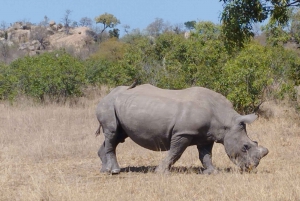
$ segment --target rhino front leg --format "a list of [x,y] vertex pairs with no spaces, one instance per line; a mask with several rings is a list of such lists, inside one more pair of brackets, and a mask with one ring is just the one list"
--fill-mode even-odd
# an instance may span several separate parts
[[208,174],[217,173],[217,170],[215,168],[212,163],[212,153],[213,143],[206,145],[199,145],[197,146],[199,154],[199,158],[205,169],[203,172],[203,174]]
[[160,173],[168,173],[171,166],[172,165],[180,158],[182,154],[189,145],[190,145],[191,141],[192,138],[189,136],[173,136],[171,140],[170,149],[167,156],[160,164],[155,170],[155,172]]

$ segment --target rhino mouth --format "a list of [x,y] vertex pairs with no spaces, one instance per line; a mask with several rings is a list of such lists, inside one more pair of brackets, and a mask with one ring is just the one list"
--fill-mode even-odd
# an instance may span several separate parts
[[243,162],[243,158],[242,160],[237,156],[233,157],[230,157],[230,158],[234,164],[235,164],[239,167],[241,172],[253,172],[255,171],[257,166],[259,165],[260,160],[261,159],[257,157],[251,158],[249,157],[246,159],[247,160]]
[[248,172],[249,173],[257,171],[256,170],[256,166],[257,168],[258,164],[250,164],[248,165],[247,165],[240,167],[242,172]]
[[245,164],[240,166],[241,170],[241,171],[246,172],[253,172],[257,169],[256,168],[259,164],[261,158],[257,157],[253,157],[255,158],[248,158],[249,162]]

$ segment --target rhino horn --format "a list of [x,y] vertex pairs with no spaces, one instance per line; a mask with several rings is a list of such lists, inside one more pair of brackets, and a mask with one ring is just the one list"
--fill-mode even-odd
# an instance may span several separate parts
[[268,149],[263,147],[260,147],[258,148],[260,153],[260,158],[262,158],[268,154],[269,153]]
[[239,116],[237,119],[237,122],[241,123],[242,122],[248,124],[250,124],[257,119],[258,116],[257,115],[253,113],[253,114]]

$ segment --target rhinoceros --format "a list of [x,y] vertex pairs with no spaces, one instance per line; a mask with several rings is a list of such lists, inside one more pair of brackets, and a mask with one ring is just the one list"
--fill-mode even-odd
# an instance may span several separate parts
[[117,174],[121,171],[117,161],[116,152],[116,148],[119,143],[124,142],[127,137],[131,138],[134,142],[143,147],[155,151],[168,151],[167,155],[157,167],[155,171],[160,173],[164,173],[168,172],[171,166],[177,161],[188,146],[196,145],[199,153],[199,158],[204,168],[203,174],[210,174],[218,171],[212,164],[212,149],[215,142],[223,144],[226,152],[231,161],[241,168],[245,172],[256,168],[262,158],[268,154],[268,149],[257,145],[259,144],[249,138],[246,131],[246,124],[252,123],[257,117],[255,114],[243,115],[238,114],[233,108],[232,103],[222,95],[206,88],[200,87],[193,87],[181,90],[170,90],[158,88],[149,84],[135,86],[120,86],[115,88],[99,102],[96,111],[97,118],[100,125],[95,135],[100,135],[100,128],[102,127],[105,139],[98,152],[98,155],[102,162],[101,172],[108,172],[112,174]]

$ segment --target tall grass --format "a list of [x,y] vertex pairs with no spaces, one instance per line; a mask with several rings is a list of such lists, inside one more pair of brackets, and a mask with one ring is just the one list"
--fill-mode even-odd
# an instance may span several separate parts
[[59,105],[35,106],[24,103],[14,106],[4,103],[0,104],[0,200],[123,200],[256,200],[300,200],[300,122],[296,114],[289,108],[274,105],[275,117],[268,120],[260,118],[247,128],[250,137],[269,149],[269,155],[262,159],[256,173],[247,173],[241,174],[229,160],[225,153],[222,145],[216,144],[213,150],[213,162],[221,173],[214,175],[202,175],[197,173],[200,166],[196,147],[189,147],[173,168],[170,175],[159,175],[152,172],[155,167],[166,154],[166,152],[153,152],[140,147],[127,138],[125,143],[118,145],[117,155],[122,170],[121,174],[112,176],[100,173],[99,170],[101,165],[96,152],[103,140],[103,135],[97,138],[93,135],[98,125],[95,115],[95,108],[100,98],[82,99],[74,105]]

